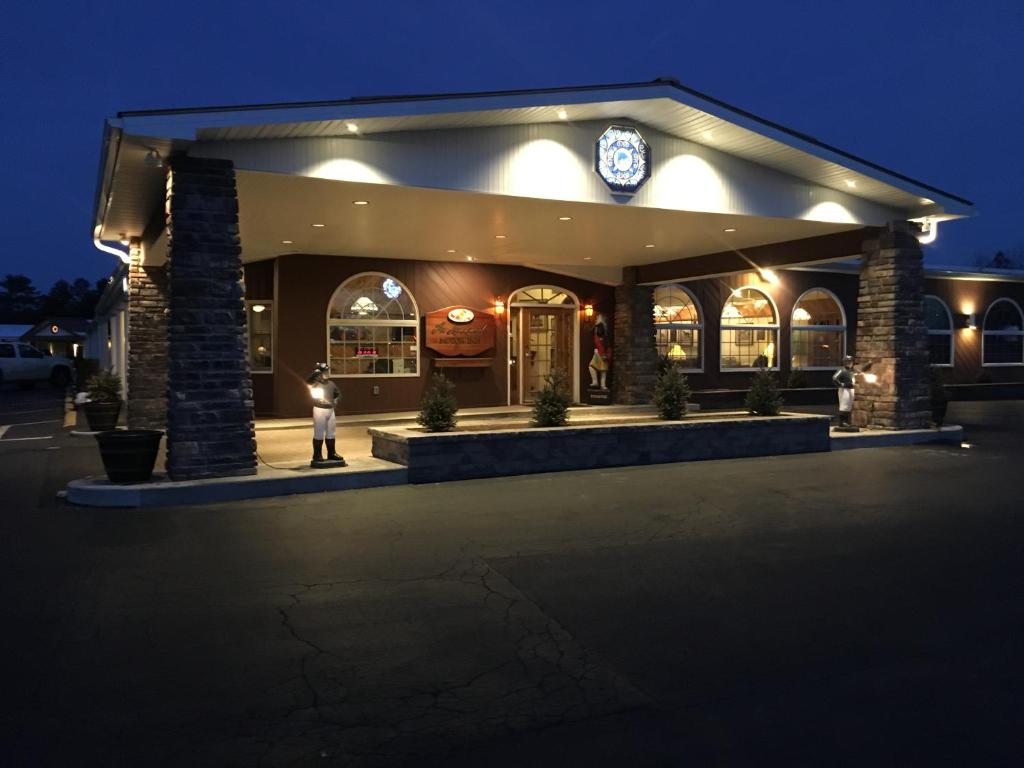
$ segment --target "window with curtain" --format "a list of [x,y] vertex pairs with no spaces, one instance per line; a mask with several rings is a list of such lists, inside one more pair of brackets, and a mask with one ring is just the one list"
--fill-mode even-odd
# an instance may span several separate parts
[[796,369],[834,369],[840,365],[845,354],[846,338],[846,323],[844,311],[838,298],[825,288],[814,288],[801,295],[794,306],[791,329],[791,368]]
[[1002,298],[992,304],[986,313],[983,328],[983,366],[1020,365],[1024,364],[1024,314],[1016,303],[1010,299]]
[[720,365],[722,370],[738,370],[761,367],[777,369],[778,365],[777,353],[779,324],[776,309],[769,296],[758,288],[743,287],[733,290],[724,306],[721,318],[721,352]]
[[696,299],[685,287],[673,284],[657,286],[653,292],[653,315],[655,334],[655,344],[658,355],[664,359],[678,364],[686,370],[699,371],[703,370],[702,347],[702,335],[703,323],[702,312]]
[[375,376],[418,376],[420,358],[418,341],[419,315],[415,300],[404,285],[389,275],[382,273],[363,273],[347,280],[338,287],[330,302],[327,321],[328,355],[331,376],[352,377]]
[[928,339],[929,361],[932,366],[953,366],[953,345],[954,341],[952,317],[947,306],[942,300],[935,296],[927,295],[924,300],[925,320],[928,331]]

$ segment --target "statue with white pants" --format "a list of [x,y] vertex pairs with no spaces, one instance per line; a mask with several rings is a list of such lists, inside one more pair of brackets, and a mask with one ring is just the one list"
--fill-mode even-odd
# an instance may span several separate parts
[[[313,447],[313,455],[310,467],[346,466],[343,457],[336,452],[336,422],[335,405],[340,396],[339,388],[327,377],[327,363],[317,363],[312,373],[307,379],[313,401],[313,420],[314,424]],[[327,457],[322,456],[325,441],[327,448]]]

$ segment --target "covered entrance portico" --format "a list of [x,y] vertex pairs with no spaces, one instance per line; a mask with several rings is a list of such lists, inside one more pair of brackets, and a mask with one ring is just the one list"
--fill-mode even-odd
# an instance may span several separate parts
[[[255,410],[296,417],[309,409],[303,378],[328,347],[332,324],[345,329],[346,317],[330,317],[331,296],[348,280],[359,274],[379,274],[414,297],[418,316],[401,321],[423,333],[425,314],[451,306],[495,318],[495,346],[469,363],[447,369],[465,406],[529,403],[546,372],[565,369],[577,401],[583,401],[596,315],[606,315],[614,351],[609,379],[617,403],[649,400],[657,361],[652,324],[651,285],[749,271],[768,281],[771,268],[867,256],[872,279],[858,322],[873,334],[871,355],[884,373],[874,419],[891,412],[911,425],[920,403],[913,283],[922,255],[907,219],[935,223],[971,213],[968,203],[699,96],[673,83],[658,82],[626,87],[211,110],[126,113],[108,127],[95,234],[99,241],[130,240],[128,414],[135,424],[167,425],[171,476],[242,473],[254,467],[252,421]],[[422,337],[385,332],[354,352],[374,364],[334,371],[347,413],[414,409],[441,355],[425,348]],[[649,179],[630,194],[609,188],[594,170],[594,141],[611,122],[633,124],[650,145]],[[404,348],[402,355],[382,357],[381,344]],[[894,323],[908,332],[906,339],[886,332]]]

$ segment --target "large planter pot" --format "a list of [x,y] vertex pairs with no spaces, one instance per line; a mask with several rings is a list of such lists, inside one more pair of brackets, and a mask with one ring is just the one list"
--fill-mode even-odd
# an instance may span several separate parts
[[931,405],[932,418],[937,428],[941,428],[944,422],[948,405],[948,401],[944,400],[942,401],[933,401]]
[[156,460],[162,435],[160,430],[112,430],[101,432],[96,436],[105,470],[110,481],[116,483],[144,482],[150,480]]
[[115,429],[123,402],[119,401],[94,401],[86,402],[83,406],[90,431],[102,432]]

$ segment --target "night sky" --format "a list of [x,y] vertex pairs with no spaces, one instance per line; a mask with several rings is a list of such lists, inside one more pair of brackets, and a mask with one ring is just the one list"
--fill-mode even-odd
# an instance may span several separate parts
[[1024,251],[1018,202],[1024,191],[1024,76],[1024,4],[1018,0],[876,0],[857,2],[807,1],[619,3],[492,2],[261,2],[106,0],[67,3],[47,1],[6,3],[0,37],[3,168],[0,191],[5,229],[0,255],[0,273],[27,273],[43,291],[57,278],[105,276],[116,259],[93,249],[90,238],[103,118],[124,110],[630,82],[666,77],[975,202],[980,214],[972,220],[941,225],[938,243],[925,251],[930,264],[973,265],[979,254]]

